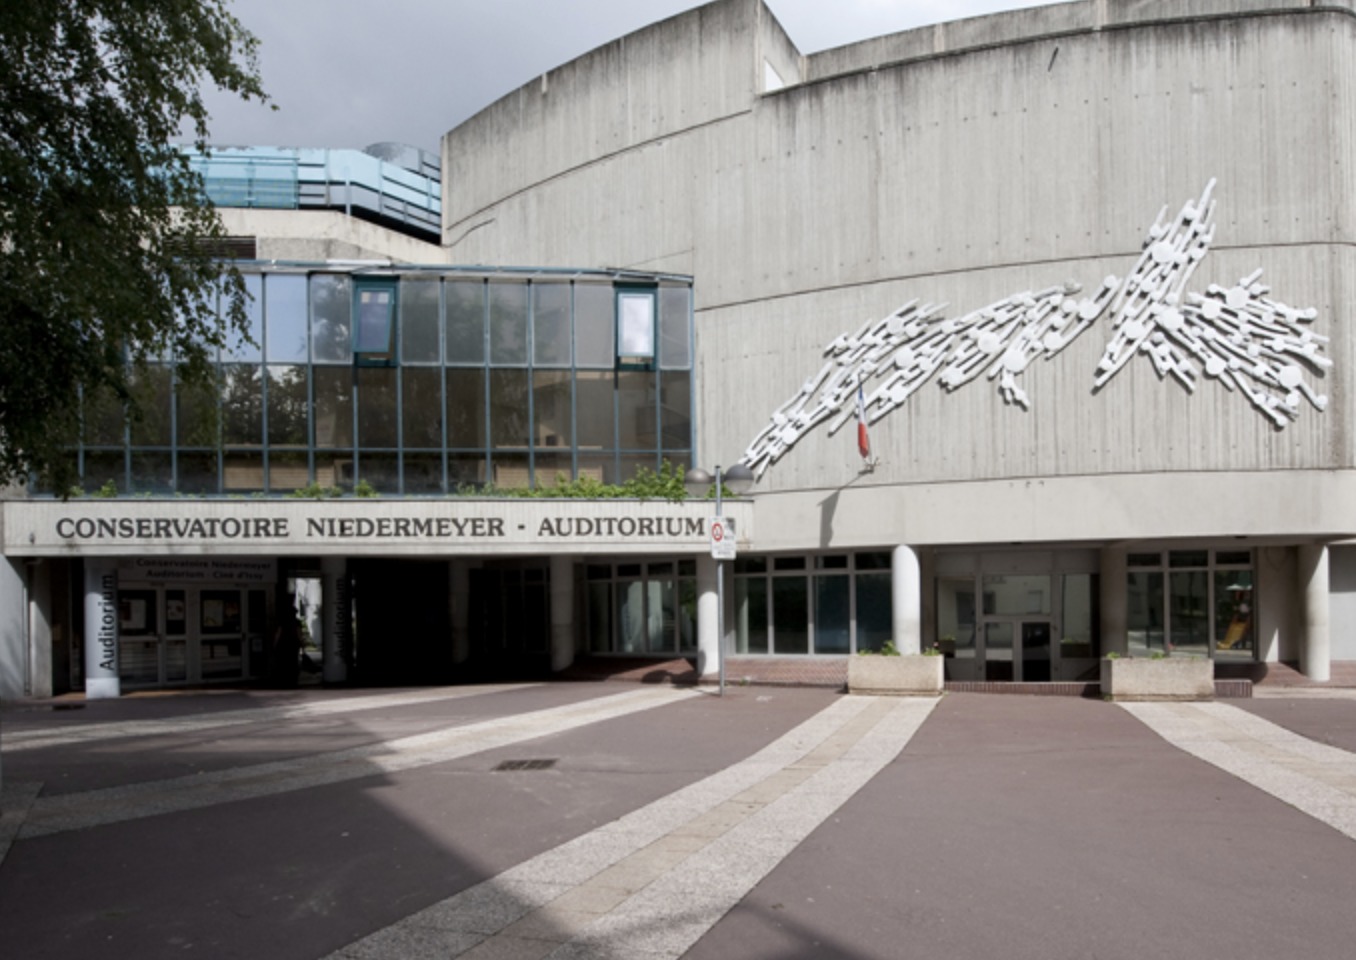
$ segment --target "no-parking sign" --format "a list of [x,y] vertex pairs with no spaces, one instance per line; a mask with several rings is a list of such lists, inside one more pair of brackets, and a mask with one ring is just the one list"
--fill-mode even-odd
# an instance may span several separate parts
[[708,525],[711,553],[713,558],[719,560],[731,560],[736,558],[736,546],[733,520],[720,516],[710,518]]

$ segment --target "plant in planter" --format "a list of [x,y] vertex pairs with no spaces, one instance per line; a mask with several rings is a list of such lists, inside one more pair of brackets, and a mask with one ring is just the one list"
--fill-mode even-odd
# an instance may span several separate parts
[[1168,656],[1157,650],[1145,659],[1109,653],[1101,660],[1101,691],[1104,698],[1114,701],[1175,701],[1208,700],[1214,697],[1214,662],[1206,658]]
[[879,652],[863,651],[848,660],[848,693],[868,695],[936,696],[942,692],[944,659],[939,648],[933,647],[920,654],[901,654],[893,642],[887,642]]

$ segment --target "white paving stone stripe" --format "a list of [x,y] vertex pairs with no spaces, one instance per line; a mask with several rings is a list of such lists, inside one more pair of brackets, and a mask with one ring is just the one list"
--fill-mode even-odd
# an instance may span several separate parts
[[19,839],[237,801],[431,765],[616,718],[702,695],[691,688],[647,687],[636,690],[504,718],[497,718],[361,747],[168,779],[37,799],[18,834]]
[[1240,709],[1222,703],[1125,703],[1119,705],[1176,747],[1227,772],[1356,840],[1356,754],[1310,740]]
[[326,960],[351,960],[528,957],[652,960],[680,957],[814,830],[901,752],[935,706],[938,700],[844,697],[749,758],[521,864],[335,952]]
[[23,750],[124,738],[191,733],[244,724],[269,723],[423,704],[533,687],[539,683],[482,685],[351,697],[285,706],[239,709],[191,717],[162,718],[105,723],[93,722],[87,725],[30,730],[6,731],[0,739],[0,748],[5,754]]

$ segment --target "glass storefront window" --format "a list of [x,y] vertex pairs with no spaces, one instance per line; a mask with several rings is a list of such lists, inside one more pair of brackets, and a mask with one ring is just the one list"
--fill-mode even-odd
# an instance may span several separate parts
[[741,654],[768,654],[767,578],[761,576],[753,577],[737,577],[734,582],[735,604],[735,650]]
[[856,601],[856,651],[878,651],[893,638],[891,576],[887,573],[860,573],[855,577]]
[[1214,627],[1215,657],[1222,659],[1252,659],[1254,654],[1253,591],[1254,584],[1252,570],[1217,570],[1214,574]]
[[976,621],[975,583],[974,578],[939,578],[937,582],[937,632],[939,645],[945,655],[972,661],[977,657],[976,640]]
[[815,617],[814,650],[820,654],[847,654],[850,648],[850,629],[851,619],[850,596],[851,579],[845,575],[815,576]]
[[773,591],[772,615],[773,627],[772,631],[773,651],[777,654],[809,654],[809,633],[808,626],[809,604],[808,578],[804,576],[772,577]]
[[1060,640],[1060,658],[1095,658],[1101,655],[1098,641],[1100,612],[1098,584],[1098,577],[1093,574],[1066,574],[1062,576],[1061,593],[1061,616],[1062,634]]
[[1165,652],[1165,644],[1163,598],[1163,572],[1129,572],[1127,579],[1127,632],[1129,652],[1132,656],[1145,656],[1154,651]]
[[1175,653],[1187,655],[1209,656],[1210,645],[1209,640],[1211,618],[1207,593],[1208,573],[1204,571],[1174,571],[1169,574],[1170,625],[1171,629],[1170,650]]

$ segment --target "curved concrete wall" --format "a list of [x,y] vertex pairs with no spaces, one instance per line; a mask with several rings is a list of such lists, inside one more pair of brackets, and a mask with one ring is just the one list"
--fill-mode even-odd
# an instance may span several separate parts
[[[1273,470],[1330,470],[1356,503],[1353,370],[1353,192],[1348,188],[1356,110],[1356,18],[1345,5],[1196,0],[1178,5],[1089,0],[910,32],[800,59],[758,0],[722,0],[619,40],[511,94],[444,138],[445,225],[453,261],[631,266],[693,274],[697,301],[700,461],[730,462],[821,364],[824,345],[912,299],[946,303],[953,318],[1020,291],[1079,281],[1090,294],[1107,274],[1127,275],[1160,208],[1173,214],[1217,177],[1216,238],[1188,289],[1234,284],[1260,266],[1276,301],[1315,309],[1334,369],[1309,381],[1330,399],[1325,413],[1304,405],[1296,422],[1279,431],[1237,393],[1204,379],[1191,395],[1139,357],[1094,395],[1093,373],[1112,332],[1109,315],[1053,360],[1034,362],[1022,380],[1032,408],[1008,406],[984,377],[949,395],[933,381],[871,429],[878,469],[860,476],[853,437],[819,427],[769,470],[762,488],[796,497],[818,490],[906,485],[1050,478],[1091,485],[1076,501],[1096,500],[1098,476],[1189,473],[1222,480],[1211,507],[1225,533],[1263,532],[1251,520],[1270,505],[1247,491],[1275,486],[1243,483],[1232,505],[1226,477]],[[766,60],[790,86],[761,93]]]

